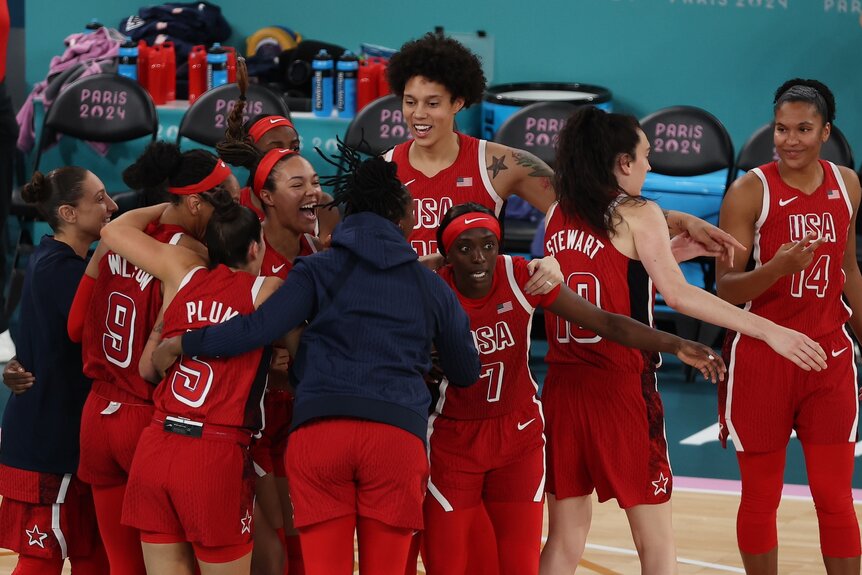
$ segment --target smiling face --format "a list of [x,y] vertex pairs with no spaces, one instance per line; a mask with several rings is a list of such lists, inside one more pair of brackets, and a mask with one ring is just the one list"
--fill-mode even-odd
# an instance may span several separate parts
[[799,169],[819,160],[822,145],[828,140],[832,126],[826,123],[813,104],[799,101],[789,101],[782,104],[775,112],[774,143],[778,155],[782,163],[791,168]]
[[261,192],[261,201],[267,208],[267,217],[274,217],[281,226],[298,234],[305,233],[314,233],[317,220],[316,209],[321,200],[321,190],[318,176],[311,164],[306,159],[296,155],[291,155],[277,163],[273,170],[274,190],[264,188]]
[[455,115],[464,107],[464,101],[461,97],[453,100],[451,93],[442,84],[429,80],[422,76],[414,76],[407,81],[402,100],[402,110],[404,118],[417,145],[430,147],[453,133]]
[[490,291],[493,281],[493,275],[499,250],[499,243],[495,234],[487,228],[472,228],[461,233],[452,243],[447,252],[446,259],[452,266],[456,285],[461,293],[469,297],[475,298],[484,296]]
[[107,193],[101,180],[90,171],[82,182],[81,189],[81,196],[74,207],[76,221],[75,225],[83,231],[98,238],[102,227],[110,221],[112,215],[117,209],[117,205]]

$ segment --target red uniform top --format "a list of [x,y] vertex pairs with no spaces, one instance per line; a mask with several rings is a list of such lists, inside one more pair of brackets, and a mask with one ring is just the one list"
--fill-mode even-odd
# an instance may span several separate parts
[[504,202],[494,189],[488,175],[485,160],[486,141],[458,133],[459,143],[459,153],[453,164],[430,178],[412,167],[409,161],[409,150],[413,140],[400,144],[385,154],[385,159],[397,163],[397,177],[408,189],[413,199],[415,222],[414,230],[409,239],[412,246],[419,256],[437,253],[436,232],[444,215],[452,206],[472,201],[491,209],[499,216]]
[[[264,235],[265,247],[264,257],[261,267],[260,275],[265,276],[273,276],[285,280],[294,263],[289,260],[271,246]],[[303,234],[300,238],[300,250],[298,256],[306,256],[317,252],[317,248],[314,242],[313,236],[309,234]]]
[[240,193],[239,204],[252,210],[261,222],[263,222],[265,218],[265,213],[253,203],[251,198],[253,193],[251,187],[246,186],[246,187],[241,188]]
[[[99,263],[99,276],[93,292],[88,315],[94,320],[85,322],[82,337],[83,366],[85,375],[93,380],[93,392],[110,401],[131,402],[152,401],[154,386],[139,375],[138,363],[162,304],[161,281],[129,263],[118,254],[108,251]],[[176,244],[186,230],[178,226],[160,224],[155,220],[144,230],[148,235],[164,243]]]
[[807,195],[785,183],[781,178],[776,161],[752,170],[763,182],[763,199],[760,217],[756,222],[752,255],[756,269],[774,257],[781,245],[801,240],[811,230],[827,240],[816,250],[811,266],[797,274],[782,277],[755,299],[745,305],[745,309],[782,325],[802,332],[813,338],[825,336],[841,328],[850,316],[850,311],[841,298],[845,278],[842,267],[852,213],[852,205],[838,167],[824,160],[819,160],[824,174],[823,182],[811,195]]
[[[169,416],[176,416],[204,423],[246,428],[255,432],[261,425],[261,403],[266,384],[267,365],[262,362],[262,350],[258,349],[232,358],[202,358],[183,356],[170,369],[162,383],[158,386],[153,398],[157,410]],[[177,295],[165,311],[165,339],[187,331],[224,322],[240,314],[248,314],[254,311],[254,301],[265,278],[253,276],[244,272],[234,272],[222,264],[212,270],[197,268],[187,275]]]
[[[653,306],[655,292],[651,280],[640,262],[629,258],[618,251],[612,244],[606,232],[597,230],[576,218],[566,218],[556,202],[546,214],[545,254],[555,256],[561,267],[567,286],[577,294],[604,310],[628,316],[648,325],[653,325]],[[550,364],[586,365],[615,372],[642,373],[655,370],[659,359],[658,354],[650,354],[612,342],[546,312],[545,321],[549,350],[545,361]]]
[[538,388],[528,367],[532,318],[535,307],[551,305],[559,295],[559,286],[544,296],[533,296],[525,294],[522,289],[530,277],[524,258],[499,255],[495,266],[492,287],[488,295],[480,299],[471,299],[457,291],[452,266],[445,266],[437,272],[452,288],[470,318],[472,335],[482,363],[479,380],[475,385],[464,388],[449,386],[445,379],[440,386],[440,398],[436,407],[437,413],[456,419],[482,419],[499,417],[523,408],[534,401]]

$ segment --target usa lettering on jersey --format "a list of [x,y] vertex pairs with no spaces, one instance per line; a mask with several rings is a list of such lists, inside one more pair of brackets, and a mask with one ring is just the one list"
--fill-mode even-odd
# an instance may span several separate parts
[[126,259],[115,253],[107,253],[109,268],[112,275],[128,278],[132,278],[139,286],[141,291],[144,291],[153,279],[152,275],[141,269],[128,263]]
[[515,341],[508,325],[505,321],[501,321],[492,326],[482,326],[472,331],[475,346],[479,353],[483,355],[491,354],[498,351],[506,349],[515,345]]
[[443,217],[446,213],[454,204],[453,200],[449,197],[445,197],[438,198],[415,198],[413,201],[415,220],[414,230],[423,229],[423,228],[435,230],[438,228]]
[[790,238],[790,242],[797,242],[803,239],[808,232],[813,232],[826,241],[832,243],[836,242],[836,232],[833,217],[831,213],[827,212],[820,214],[815,213],[797,214],[792,214],[789,216]]

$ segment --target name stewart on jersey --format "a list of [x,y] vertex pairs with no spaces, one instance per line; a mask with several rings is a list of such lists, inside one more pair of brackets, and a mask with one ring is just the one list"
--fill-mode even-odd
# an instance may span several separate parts
[[139,286],[141,291],[145,291],[148,286],[153,280],[153,276],[147,272],[131,264],[124,258],[118,254],[110,252],[106,255],[108,260],[109,270],[112,275],[127,278],[132,278]]
[[551,255],[555,255],[564,250],[570,250],[582,252],[592,260],[605,245],[602,241],[590,233],[580,229],[573,228],[560,230],[549,237],[545,245],[547,252]]
[[476,348],[481,355],[491,354],[515,346],[515,341],[508,324],[504,321],[500,321],[492,326],[488,325],[479,327],[474,330],[471,330]]

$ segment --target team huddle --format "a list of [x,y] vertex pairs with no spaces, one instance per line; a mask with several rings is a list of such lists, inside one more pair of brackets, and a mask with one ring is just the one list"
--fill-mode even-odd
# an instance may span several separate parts
[[[22,194],[52,227],[30,259],[21,302],[18,354],[3,374],[13,394],[3,415],[0,451],[0,546],[19,552],[15,575],[59,574],[67,557],[74,572],[103,574],[353,574],[356,537],[360,574],[415,574],[420,553],[427,574],[572,574],[588,540],[593,492],[625,509],[644,574],[677,572],[670,503],[673,483],[656,374],[661,352],[672,353],[718,386],[722,438],[732,437],[743,483],[736,534],[746,573],[776,573],[778,548],[776,522],[788,437],[795,430],[803,446],[818,518],[823,559],[829,574],[860,572],[860,535],[850,492],[859,407],[853,344],[845,324],[862,336],[862,277],[856,263],[855,226],[862,192],[855,172],[818,159],[836,115],[833,93],[818,81],[794,79],[779,87],[774,100],[776,160],[736,180],[725,196],[718,228],[685,213],[663,211],[640,194],[649,166],[650,143],[635,118],[584,106],[561,129],[554,171],[532,154],[456,132],[454,114],[481,99],[486,83],[477,57],[453,39],[431,34],[405,44],[389,63],[388,76],[414,138],[379,157],[365,159],[343,145],[334,161],[344,169],[322,181],[299,151],[299,136],[288,118],[262,114],[242,123],[247,77],[239,66],[240,96],[217,154],[154,142],[122,175],[129,186],[159,200],[111,219],[117,207],[96,175],[77,166],[34,175]],[[545,214],[544,258],[530,260],[501,253],[503,206],[515,194]],[[729,329],[723,353],[651,327],[655,293],[680,312]],[[544,309],[549,368],[541,397],[528,365],[533,315]],[[718,297],[688,284],[677,263],[696,257],[716,257]],[[248,183],[242,187],[228,166],[248,168]],[[547,544],[541,545],[545,501],[550,515]],[[423,204],[447,207],[427,218]]]

